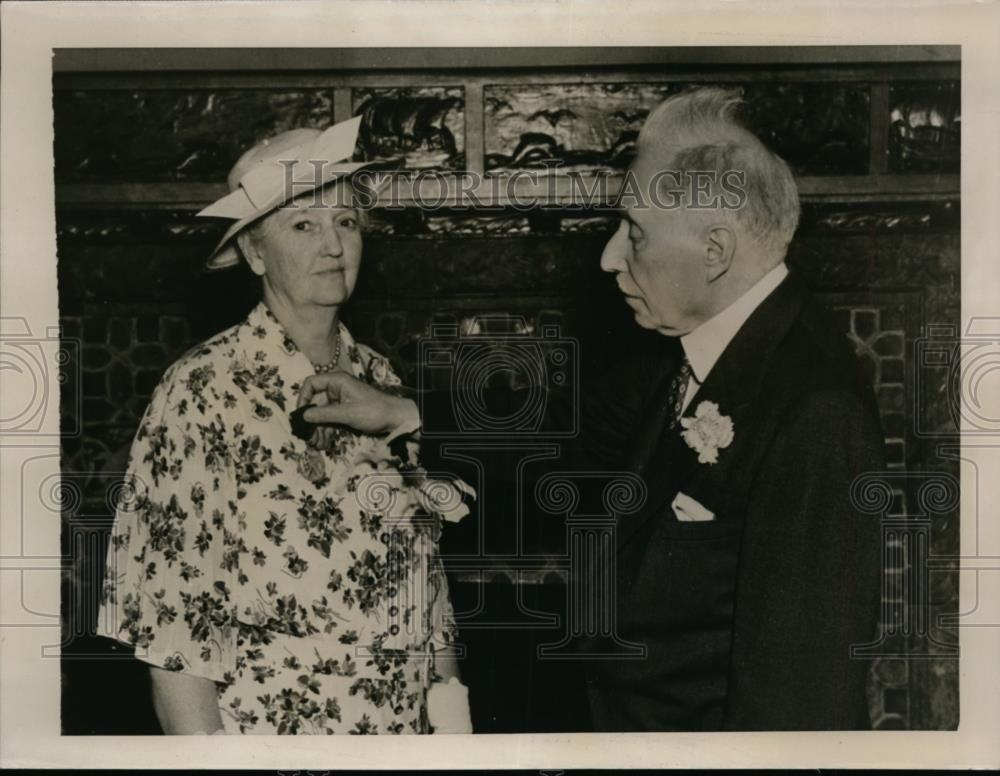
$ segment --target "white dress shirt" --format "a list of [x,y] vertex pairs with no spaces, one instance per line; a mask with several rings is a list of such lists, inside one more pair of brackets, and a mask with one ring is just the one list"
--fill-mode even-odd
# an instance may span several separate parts
[[700,387],[727,346],[753,312],[780,284],[789,273],[786,263],[781,263],[772,269],[742,296],[728,307],[681,338],[681,343],[693,373],[685,393],[682,412],[686,410]]

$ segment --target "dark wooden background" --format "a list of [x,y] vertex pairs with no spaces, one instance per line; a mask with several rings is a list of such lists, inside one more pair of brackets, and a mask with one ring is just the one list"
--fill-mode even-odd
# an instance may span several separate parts
[[[871,706],[878,728],[949,729],[958,725],[957,633],[936,625],[936,616],[957,611],[957,573],[935,573],[923,587],[927,556],[955,556],[958,551],[958,509],[917,498],[922,484],[958,473],[938,445],[955,439],[948,364],[916,358],[927,339],[953,346],[960,314],[960,76],[957,50],[944,47],[895,48],[491,50],[59,51],[55,58],[54,101],[59,294],[63,338],[77,356],[65,366],[63,455],[65,548],[74,561],[66,570],[64,589],[63,725],[66,733],[155,732],[144,669],[121,648],[91,636],[110,514],[109,496],[150,393],[166,367],[193,344],[242,318],[258,296],[254,278],[242,268],[207,276],[199,267],[225,226],[193,214],[224,191],[224,175],[245,146],[296,125],[323,127],[359,113],[366,117],[356,157],[384,160],[404,169],[478,172],[531,169],[552,158],[587,177],[605,170],[615,183],[630,158],[634,136],[648,110],[665,96],[695,82],[739,86],[751,102],[748,121],[794,168],[802,195],[804,216],[788,258],[832,308],[871,371],[881,406],[889,454],[885,604],[886,638],[872,649]],[[639,335],[598,259],[613,222],[605,212],[571,210],[559,188],[543,208],[523,213],[502,205],[488,212],[406,209],[374,213],[358,288],[345,317],[354,335],[389,356],[407,381],[416,379],[419,343],[437,322],[465,324],[487,313],[511,331],[553,324],[578,343],[583,369],[599,369],[615,351],[638,345]],[[482,567],[451,574],[469,653],[465,666],[477,729],[500,732],[570,730],[583,726],[572,665],[536,661],[535,644],[556,639],[550,628],[472,628],[475,623],[507,621],[523,610],[558,612],[564,594],[558,575],[539,567],[518,575],[495,559],[483,558]]]

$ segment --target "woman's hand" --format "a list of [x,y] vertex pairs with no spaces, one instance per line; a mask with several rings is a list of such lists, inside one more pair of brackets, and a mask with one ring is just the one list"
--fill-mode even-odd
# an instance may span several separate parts
[[218,704],[218,695],[216,685],[212,680],[183,673],[171,671],[150,665],[154,709],[165,735],[215,734],[223,732],[223,724]]
[[427,707],[428,719],[435,734],[472,734],[473,730],[468,695],[468,689],[455,675],[446,682],[433,682],[427,694]]
[[461,681],[458,663],[455,656],[435,655],[434,664],[435,678],[428,690],[427,699],[428,718],[435,734],[450,733],[473,733],[468,689]]
[[366,434],[383,435],[407,425],[412,431],[419,427],[419,411],[414,401],[383,392],[343,372],[335,372],[310,376],[304,381],[298,397],[298,408],[314,403],[319,394],[325,394],[326,404],[308,409],[303,418],[311,424],[340,424]]

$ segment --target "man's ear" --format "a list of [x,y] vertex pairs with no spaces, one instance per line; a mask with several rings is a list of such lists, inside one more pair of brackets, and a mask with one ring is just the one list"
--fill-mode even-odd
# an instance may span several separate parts
[[265,265],[253,240],[245,230],[236,236],[237,244],[242,254],[252,271],[258,276],[262,277],[265,273]]
[[716,224],[709,227],[706,237],[706,262],[707,282],[713,282],[726,273],[730,267],[736,250],[737,238],[735,230],[727,224]]

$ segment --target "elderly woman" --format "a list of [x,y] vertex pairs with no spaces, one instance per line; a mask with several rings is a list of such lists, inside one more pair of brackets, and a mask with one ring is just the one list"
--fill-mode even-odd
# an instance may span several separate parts
[[354,341],[339,317],[355,286],[362,253],[361,214],[351,179],[363,165],[347,162],[356,144],[357,118],[326,130],[295,129],[258,144],[242,156],[229,175],[230,194],[201,213],[234,221],[208,261],[213,270],[245,261],[261,280],[262,300],[244,321],[192,349],[166,372],[148,407],[132,447],[129,469],[133,497],[119,506],[110,548],[101,622],[107,635],[136,647],[136,657],[150,664],[154,705],[165,733],[412,733],[470,731],[466,689],[457,681],[452,618],[444,574],[436,555],[441,512],[425,497],[428,484],[415,460],[412,434],[390,452],[385,434],[414,431],[412,401],[384,399],[381,416],[365,419],[366,433],[340,428],[304,435],[290,416],[307,376],[342,372],[389,393],[399,382],[385,357]]

